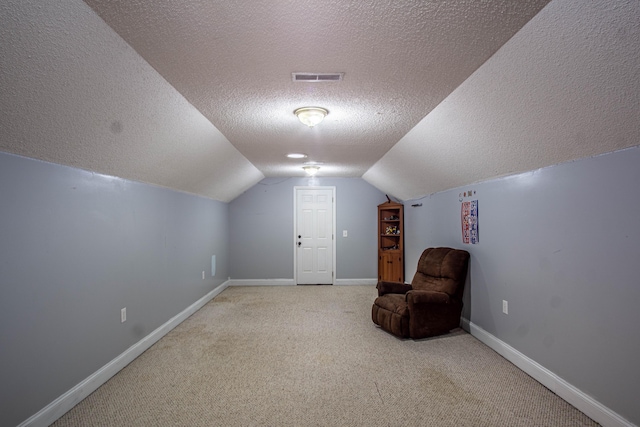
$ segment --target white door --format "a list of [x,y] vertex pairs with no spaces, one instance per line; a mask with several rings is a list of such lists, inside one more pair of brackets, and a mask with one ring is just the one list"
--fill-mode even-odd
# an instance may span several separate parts
[[295,207],[296,225],[294,239],[295,244],[296,284],[333,284],[334,244],[334,187],[294,187],[295,197]]

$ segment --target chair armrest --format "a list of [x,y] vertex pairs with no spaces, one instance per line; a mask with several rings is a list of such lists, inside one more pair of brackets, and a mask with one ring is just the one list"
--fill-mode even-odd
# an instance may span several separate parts
[[451,299],[449,295],[443,292],[432,291],[422,290],[412,290],[409,292],[407,292],[406,297],[407,302],[414,304],[439,304],[439,305],[451,303]]
[[394,282],[380,281],[377,285],[378,293],[378,297],[389,293],[404,294],[411,290],[412,290],[412,286],[404,283],[398,282]]

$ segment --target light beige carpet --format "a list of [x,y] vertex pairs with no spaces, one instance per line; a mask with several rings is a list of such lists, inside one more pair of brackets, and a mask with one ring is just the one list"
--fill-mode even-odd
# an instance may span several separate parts
[[374,286],[299,286],[295,287],[230,287],[180,325],[55,423],[55,427],[70,426],[591,426],[597,424],[528,376],[466,332],[457,330],[448,335],[419,341],[397,339],[376,327],[370,319],[371,305],[377,293]]

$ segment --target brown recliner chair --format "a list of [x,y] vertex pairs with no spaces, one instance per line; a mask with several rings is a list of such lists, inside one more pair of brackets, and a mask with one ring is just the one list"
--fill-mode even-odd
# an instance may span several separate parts
[[462,297],[467,274],[469,255],[467,251],[441,247],[425,249],[419,260],[417,270],[410,285],[402,283],[380,281],[377,286],[378,295],[372,308],[372,321],[385,330],[400,337],[418,339],[447,333],[453,329],[459,327],[462,308]]

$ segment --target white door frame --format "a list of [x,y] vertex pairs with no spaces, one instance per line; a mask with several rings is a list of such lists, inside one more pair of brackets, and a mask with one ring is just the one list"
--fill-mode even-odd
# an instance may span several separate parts
[[294,247],[294,268],[293,266],[294,274],[294,284],[297,284],[297,259],[298,255],[297,248],[297,236],[296,232],[297,224],[297,212],[298,208],[297,203],[297,190],[331,190],[332,194],[332,275],[332,285],[335,285],[336,277],[336,207],[337,203],[336,196],[336,186],[294,186],[293,191],[293,238],[292,243]]

